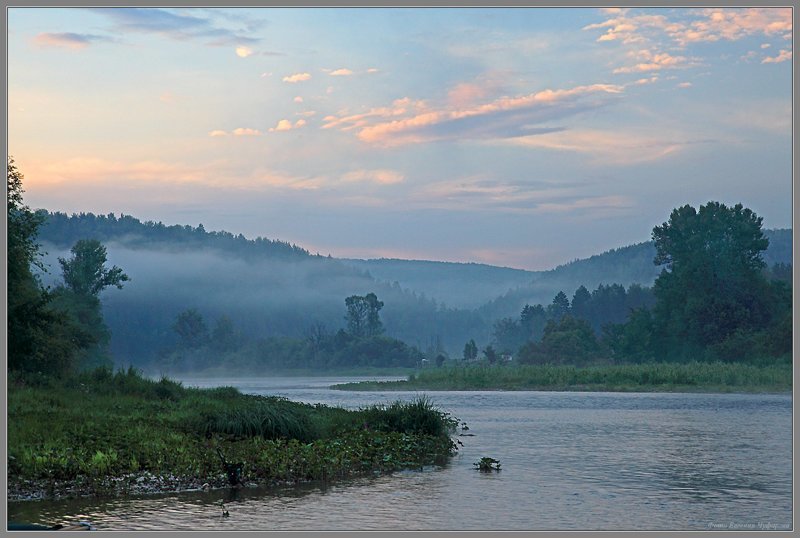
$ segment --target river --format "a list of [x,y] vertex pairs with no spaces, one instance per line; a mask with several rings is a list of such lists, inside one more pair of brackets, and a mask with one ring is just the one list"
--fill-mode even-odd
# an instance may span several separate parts
[[[187,492],[120,499],[9,502],[9,520],[49,522],[88,520],[99,530],[686,530],[789,530],[792,523],[792,399],[790,394],[719,394],[431,391],[426,393],[438,407],[467,423],[469,429],[456,433],[463,446],[447,466],[296,488],[250,488],[238,491]],[[381,402],[414,399],[419,392],[350,392],[329,390],[329,385],[358,378],[237,378],[208,380],[184,378],[184,386],[233,385],[247,393],[283,395],[293,400],[355,408]],[[500,460],[502,470],[490,473],[477,472],[472,464],[485,456]],[[230,516],[223,518],[221,501]]]

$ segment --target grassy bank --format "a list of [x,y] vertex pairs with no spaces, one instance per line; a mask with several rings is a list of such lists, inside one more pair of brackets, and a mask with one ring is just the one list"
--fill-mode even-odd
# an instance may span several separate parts
[[[205,378],[222,379],[240,377],[250,377],[255,376],[263,378],[300,377],[343,377],[376,376],[387,377],[394,376],[401,377],[408,376],[416,372],[416,368],[394,367],[380,367],[363,366],[359,367],[323,369],[305,369],[301,368],[277,370],[272,371],[261,369],[257,371],[242,370],[238,371],[233,370],[229,367],[220,367],[187,372],[169,372],[168,376],[176,378],[196,378],[201,379]],[[147,372],[151,376],[159,376],[161,372]]]
[[136,486],[148,480],[163,489],[229,485],[217,448],[228,462],[243,462],[241,480],[245,485],[327,480],[355,475],[385,472],[443,462],[456,449],[449,435],[457,422],[425,399],[352,411],[340,408],[292,402],[282,398],[245,395],[230,387],[211,389],[189,388],[163,377],[159,382],[146,379],[133,370],[116,372],[100,370],[66,381],[31,384],[9,377],[8,402],[8,464],[9,498],[95,494],[103,495],[136,491]]
[[763,366],[726,363],[695,363],[681,364],[657,364],[611,365],[584,367],[537,365],[474,365],[424,369],[404,381],[377,382],[373,381],[335,385],[333,388],[344,390],[541,390],[564,391],[663,391],[686,392],[779,392],[790,391],[792,387],[792,364],[779,364]]

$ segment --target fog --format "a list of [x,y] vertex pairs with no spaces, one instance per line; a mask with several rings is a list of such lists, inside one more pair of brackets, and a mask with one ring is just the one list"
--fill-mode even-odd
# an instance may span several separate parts
[[[122,289],[108,288],[101,293],[105,320],[112,332],[111,351],[118,363],[135,364],[152,359],[159,351],[174,344],[176,336],[171,327],[178,313],[191,308],[198,309],[211,329],[220,316],[227,315],[246,339],[276,336],[303,337],[312,326],[322,324],[331,333],[345,326],[345,297],[373,292],[386,304],[380,313],[388,335],[399,338],[422,349],[437,338],[455,354],[468,338],[487,340],[488,334],[475,314],[442,309],[438,304],[395,285],[377,281],[365,273],[329,258],[313,257],[284,260],[245,260],[210,249],[196,250],[176,250],[131,248],[121,242],[107,242],[108,266],[117,265],[131,278]],[[60,280],[60,267],[56,258],[71,256],[68,251],[43,242],[44,258],[50,272],[41,276],[46,285],[56,285]]]

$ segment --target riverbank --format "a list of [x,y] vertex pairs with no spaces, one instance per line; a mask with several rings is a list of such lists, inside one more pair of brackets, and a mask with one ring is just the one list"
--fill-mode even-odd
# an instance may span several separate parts
[[402,381],[369,381],[332,385],[332,389],[368,391],[408,391],[421,390],[444,391],[473,390],[607,391],[612,392],[743,392],[760,393],[786,392],[792,390],[792,365],[788,364],[761,366],[727,363],[695,363],[680,364],[655,364],[609,365],[584,367],[540,365],[492,365],[484,364],[424,369]]
[[208,389],[189,388],[169,379],[149,380],[132,370],[115,373],[102,369],[68,380],[28,383],[10,377],[8,393],[8,500],[88,496],[110,496],[223,487],[231,487],[232,477],[241,487],[296,483],[382,473],[443,463],[457,449],[450,436],[458,422],[426,399],[356,410],[292,402],[283,398],[246,395],[231,387]]

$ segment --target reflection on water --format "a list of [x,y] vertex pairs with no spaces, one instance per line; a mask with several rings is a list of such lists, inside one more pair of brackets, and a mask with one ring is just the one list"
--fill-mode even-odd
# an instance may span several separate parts
[[[10,519],[50,523],[89,519],[98,529],[309,530],[397,530],[684,529],[708,530],[717,525],[791,525],[792,515],[792,480],[791,395],[628,394],[529,392],[428,392],[435,404],[469,424],[471,435],[458,438],[465,444],[447,466],[328,484],[315,484],[294,488],[256,488],[237,491],[192,492],[126,499],[9,503]],[[354,408],[418,396],[413,392],[344,392],[327,390],[331,383],[353,380],[348,379],[251,379],[183,380],[189,386],[233,385],[248,393],[282,395],[294,400]],[[478,473],[471,465],[485,455],[501,460],[503,470],[498,473]]]

